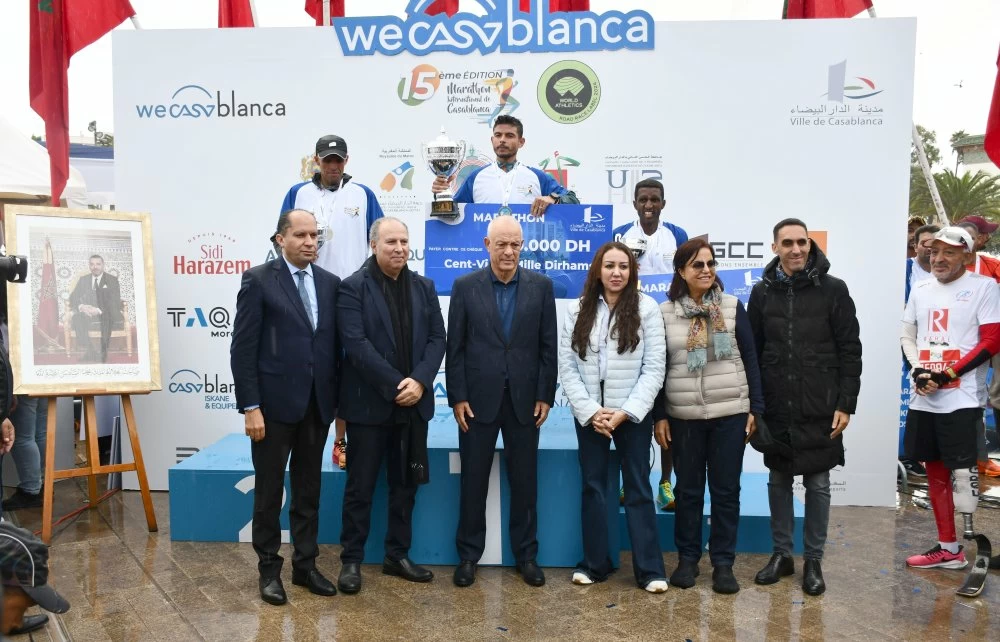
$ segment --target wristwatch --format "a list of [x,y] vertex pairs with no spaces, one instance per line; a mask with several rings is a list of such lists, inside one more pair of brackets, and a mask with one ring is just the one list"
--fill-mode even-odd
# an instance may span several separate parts
[[560,201],[561,195],[557,192],[553,192],[548,195],[548,196],[554,200],[556,204]]

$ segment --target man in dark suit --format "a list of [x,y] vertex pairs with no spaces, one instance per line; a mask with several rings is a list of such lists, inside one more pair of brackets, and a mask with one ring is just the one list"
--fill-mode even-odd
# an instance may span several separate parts
[[486,523],[485,511],[490,473],[498,435],[502,431],[511,495],[509,531],[518,571],[527,584],[540,587],[546,580],[536,561],[538,545],[536,537],[537,455],[539,431],[554,401],[557,373],[557,338],[556,315],[552,281],[545,276],[519,267],[518,260],[523,241],[521,226],[512,216],[498,216],[490,223],[485,243],[491,261],[488,267],[463,276],[454,282],[449,312],[446,376],[449,402],[460,428],[461,485],[460,516],[456,539],[460,562],[452,579],[458,587],[474,584],[477,564],[485,549]]
[[291,501],[289,514],[293,547],[293,584],[306,587],[314,594],[328,596],[336,594],[335,586],[316,569],[318,516],[323,451],[337,407],[337,353],[336,301],[341,279],[312,264],[317,252],[317,223],[312,213],[294,209],[279,216],[276,238],[282,249],[282,256],[244,272],[238,297],[231,349],[231,361],[237,406],[245,416],[245,433],[250,437],[255,476],[252,540],[259,559],[259,587],[262,600],[271,604],[284,604],[287,598],[279,576],[283,560],[279,553],[281,534],[279,517],[284,489],[285,469],[290,457]]
[[[90,274],[79,279],[70,296],[70,304],[72,311],[72,325],[75,333],[77,344],[85,346],[86,351],[81,360],[106,362],[111,333],[116,324],[122,323],[121,298],[120,288],[118,279],[104,271],[104,261],[101,256],[94,254],[89,259]],[[99,326],[101,334],[99,352],[95,348],[89,336],[89,332],[96,322]]]
[[432,572],[413,563],[408,557],[411,540],[412,513],[418,484],[429,481],[427,457],[427,426],[434,413],[433,382],[446,350],[446,334],[434,282],[407,269],[409,252],[407,228],[403,222],[390,216],[376,220],[369,233],[373,254],[358,271],[343,281],[338,302],[338,322],[340,338],[346,357],[342,372],[339,417],[346,420],[348,441],[351,445],[343,503],[342,568],[337,585],[343,593],[355,593],[361,589],[360,567],[369,530],[373,494],[381,463],[385,458],[389,491],[388,527],[384,547],[383,573],[416,582],[431,581]]

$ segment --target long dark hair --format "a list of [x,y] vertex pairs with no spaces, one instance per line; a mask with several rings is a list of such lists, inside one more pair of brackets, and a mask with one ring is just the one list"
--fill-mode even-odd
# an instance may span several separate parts
[[609,337],[617,335],[619,354],[635,350],[639,342],[640,315],[639,310],[640,293],[638,287],[638,265],[634,256],[627,246],[620,242],[608,242],[601,246],[597,251],[588,272],[580,300],[580,310],[573,330],[571,347],[585,361],[592,328],[597,318],[598,299],[604,290],[601,278],[602,265],[605,254],[612,249],[619,250],[629,258],[629,275],[624,289],[621,293],[612,313],[611,331]]
[[[673,259],[673,266],[675,271],[668,294],[670,300],[677,302],[682,296],[689,295],[688,285],[681,275],[681,271],[697,256],[701,249],[706,248],[711,251],[712,259],[716,259],[714,249],[708,241],[702,238],[696,238],[683,243],[677,250]],[[713,289],[717,288],[720,292],[724,290],[722,280],[716,275]]]

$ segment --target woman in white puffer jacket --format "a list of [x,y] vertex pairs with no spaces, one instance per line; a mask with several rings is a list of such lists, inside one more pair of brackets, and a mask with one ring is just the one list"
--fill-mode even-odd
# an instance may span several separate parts
[[623,243],[613,242],[603,245],[595,255],[580,299],[569,304],[559,347],[559,376],[575,418],[583,486],[582,517],[584,556],[571,577],[576,584],[588,584],[605,579],[614,568],[608,556],[608,497],[617,500],[617,489],[609,486],[608,466],[611,439],[621,459],[626,519],[632,546],[633,569],[638,586],[656,594],[668,589],[660,547],[651,487],[649,454],[653,428],[651,410],[665,374],[666,358],[663,320],[655,301],[638,290],[638,268],[634,256]]

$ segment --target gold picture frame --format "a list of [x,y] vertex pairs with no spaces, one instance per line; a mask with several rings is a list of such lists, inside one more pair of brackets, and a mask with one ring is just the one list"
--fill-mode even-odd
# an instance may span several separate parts
[[119,394],[140,394],[161,389],[151,218],[149,213],[11,205],[4,207],[4,226],[7,256],[19,255],[28,257],[27,283],[7,283],[9,342],[15,394],[40,396]]

